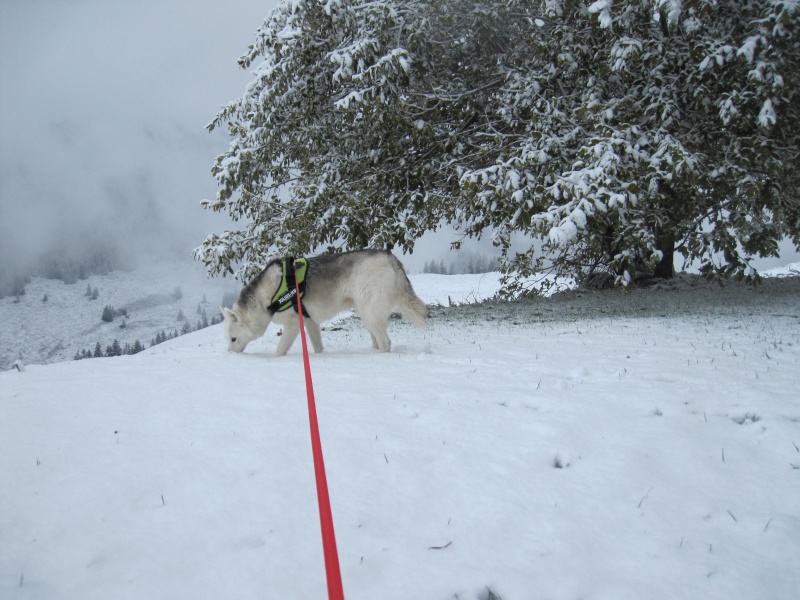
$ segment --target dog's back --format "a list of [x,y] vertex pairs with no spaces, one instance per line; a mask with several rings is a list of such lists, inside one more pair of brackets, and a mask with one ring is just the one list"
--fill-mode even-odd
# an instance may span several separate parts
[[376,250],[364,250],[335,254],[322,255],[309,259],[307,303],[310,312],[320,314],[321,320],[325,320],[347,308],[354,308],[366,325],[373,337],[373,345],[382,350],[389,350],[390,344],[386,329],[392,310],[396,307],[407,320],[420,327],[426,327],[429,312],[427,306],[415,293],[401,262],[389,252]]

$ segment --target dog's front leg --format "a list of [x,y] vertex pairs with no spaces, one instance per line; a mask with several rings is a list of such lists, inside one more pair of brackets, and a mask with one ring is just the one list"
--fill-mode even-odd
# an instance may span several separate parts
[[299,321],[294,320],[283,325],[282,335],[276,350],[276,356],[285,356],[299,334]]
[[323,352],[323,346],[320,326],[317,322],[310,318],[305,318],[304,322],[307,328],[308,334],[315,352],[319,353]]

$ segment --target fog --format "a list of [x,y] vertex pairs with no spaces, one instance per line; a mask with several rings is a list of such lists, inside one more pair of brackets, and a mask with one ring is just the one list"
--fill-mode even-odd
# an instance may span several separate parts
[[44,254],[78,256],[87,248],[114,248],[125,260],[150,254],[187,256],[211,232],[227,226],[227,218],[200,209],[200,200],[215,196],[217,187],[210,170],[216,156],[228,147],[224,132],[209,134],[205,129],[221,106],[240,95],[251,77],[236,63],[277,1],[233,0],[223,3],[206,0],[131,0],[112,2],[98,0],[5,0],[0,6],[0,276],[37,262]]
[[[206,0],[1,0],[0,7],[0,286],[16,274],[28,272],[43,256],[81,259],[83,254],[97,250],[115,252],[117,264],[135,265],[143,256],[188,255],[209,233],[229,227],[228,217],[200,209],[199,201],[216,196],[217,186],[209,171],[216,157],[229,146],[225,132],[208,133],[205,128],[222,106],[240,95],[252,77],[236,63],[277,1],[233,0],[223,3]],[[414,256],[402,258],[411,272],[421,271],[425,260],[442,258],[449,263],[448,245],[461,236],[447,228],[418,242]],[[495,254],[487,240],[467,244],[468,250]],[[797,254],[789,243],[782,243],[784,259],[763,261],[762,268]]]

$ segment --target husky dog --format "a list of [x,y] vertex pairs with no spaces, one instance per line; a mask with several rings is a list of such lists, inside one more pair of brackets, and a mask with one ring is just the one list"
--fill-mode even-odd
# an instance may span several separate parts
[[[425,327],[429,309],[415,293],[400,261],[389,252],[376,250],[362,250],[343,253],[321,255],[307,259],[306,288],[300,304],[308,315],[304,320],[315,352],[323,352],[320,324],[347,309],[354,308],[370,332],[374,348],[387,353],[392,346],[387,333],[387,325],[393,307],[399,308],[404,317],[419,327]],[[276,350],[276,357],[285,355],[299,334],[299,321],[296,305],[285,310],[276,309],[275,296],[283,286],[284,276],[283,259],[277,259],[270,262],[262,272],[243,288],[232,309],[222,308],[224,316],[224,331],[229,351],[242,352],[249,342],[263,335],[271,321],[283,326],[283,332]]]

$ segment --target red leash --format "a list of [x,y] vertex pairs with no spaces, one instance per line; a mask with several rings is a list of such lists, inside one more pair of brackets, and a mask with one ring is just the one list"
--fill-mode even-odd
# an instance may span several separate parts
[[313,458],[316,482],[325,565],[329,600],[344,600],[344,596],[332,515],[327,485],[321,441],[319,431],[311,373],[300,293],[299,284],[295,282],[297,294],[297,310],[299,321],[304,363]]

